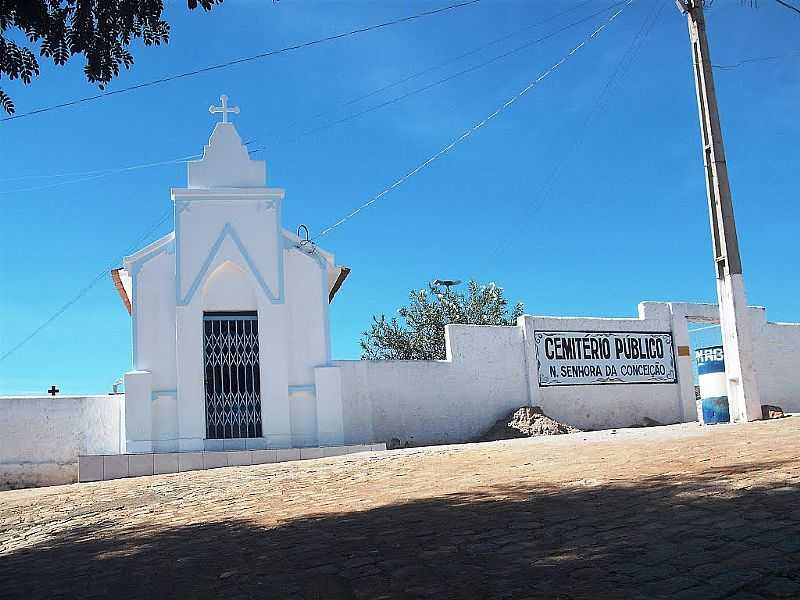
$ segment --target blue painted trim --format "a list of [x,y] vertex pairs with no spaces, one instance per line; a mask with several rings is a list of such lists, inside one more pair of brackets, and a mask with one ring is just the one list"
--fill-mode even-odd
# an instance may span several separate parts
[[151,395],[150,399],[151,403],[156,401],[157,396],[171,396],[177,398],[177,390],[155,390],[151,391]]
[[288,385],[288,391],[290,394],[295,392],[310,391],[315,392],[317,387],[313,384],[305,384],[303,385]]
[[284,298],[283,263],[282,250],[278,247],[278,295],[274,294],[264,280],[236,231],[230,223],[226,223],[212,247],[202,266],[200,271],[194,280],[185,297],[177,302],[178,306],[185,306],[189,304],[200,285],[204,280],[226,237],[230,237],[238,249],[245,262],[264,293],[272,304],[283,304]]
[[330,362],[331,356],[330,321],[329,314],[330,306],[328,284],[328,262],[320,254],[316,253],[311,255],[317,262],[321,270],[322,305],[323,317],[323,324],[325,335],[325,360]]
[[325,332],[325,357],[326,361],[330,361],[331,357],[330,314],[329,316],[330,307],[328,283],[327,261],[322,260],[321,268],[322,274],[322,280],[321,284],[322,290],[322,298],[323,324]]
[[177,395],[177,390],[175,389],[170,389],[166,390],[155,390],[151,392],[152,397],[153,396],[158,395]]
[[176,200],[175,203],[174,215],[175,235],[175,259],[176,263],[175,268],[175,296],[176,306],[180,306],[181,272],[181,258],[180,251],[181,247],[180,238],[180,217],[183,211],[184,202]]
[[130,263],[131,269],[140,269],[143,264],[153,258],[154,258],[164,252],[169,252],[171,248],[169,248],[175,244],[175,239],[168,241],[132,262]]
[[274,205],[275,213],[275,235],[276,253],[278,272],[279,302],[272,302],[282,304],[285,300],[285,288],[284,265],[284,253],[282,247],[282,228],[281,224],[282,220],[282,203],[277,201]]
[[132,333],[131,337],[132,345],[132,362],[133,370],[139,370],[138,363],[138,336],[137,332],[138,326],[138,274],[140,269],[140,265],[136,265],[130,273],[131,277],[131,311]]

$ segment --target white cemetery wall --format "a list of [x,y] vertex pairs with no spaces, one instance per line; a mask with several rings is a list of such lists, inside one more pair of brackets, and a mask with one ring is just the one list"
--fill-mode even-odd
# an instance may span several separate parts
[[[442,361],[336,361],[341,370],[345,443],[363,443],[396,439],[416,445],[474,440],[500,417],[523,405],[540,405],[549,416],[583,429],[619,428],[642,424],[646,417],[665,424],[696,420],[692,362],[689,349],[688,322],[712,322],[719,317],[716,305],[702,304],[642,302],[636,319],[523,316],[516,327],[447,326],[447,359]],[[787,412],[800,411],[800,396],[796,373],[800,360],[800,324],[768,323],[764,308],[750,307],[756,370],[763,403],[779,405]],[[639,355],[596,361],[604,370],[600,373],[581,370],[581,361],[563,360],[566,371],[548,382],[550,364],[545,361],[546,370],[541,372],[537,356],[544,348],[539,337],[561,332],[560,338],[581,337],[607,340],[612,348],[635,337],[640,349]]]
[[0,397],[0,488],[71,483],[78,480],[78,454],[116,454],[122,452],[123,416],[124,395],[83,396]]
[[387,441],[393,438],[416,445],[473,440],[514,409],[528,405],[541,405],[547,414],[581,428],[594,429],[637,425],[645,416],[666,424],[695,419],[694,411],[685,415],[679,381],[682,376],[691,378],[691,365],[687,363],[666,383],[619,383],[567,386],[539,386],[534,331],[647,332],[671,335],[673,321],[668,304],[644,303],[639,307],[640,317],[632,319],[612,319],[523,317],[515,327],[449,325],[446,329],[447,359],[443,361],[336,361],[342,373],[342,395],[345,442]]
[[755,328],[753,340],[758,381],[762,404],[779,405],[785,412],[800,412],[800,324],[788,323],[769,323],[764,321],[760,328]]
[[798,366],[800,366],[800,323],[771,323],[766,320],[766,310],[760,307],[750,307],[749,312],[751,319],[754,358],[761,403],[780,406],[786,412],[800,412],[800,386],[798,386]]
[[360,443],[366,440],[388,441],[394,438],[417,445],[466,441],[478,436],[497,420],[516,408],[528,404],[525,359],[522,343],[522,327],[508,327],[449,325],[446,329],[448,358],[441,361],[335,361],[335,365],[341,368],[343,413],[345,443]]

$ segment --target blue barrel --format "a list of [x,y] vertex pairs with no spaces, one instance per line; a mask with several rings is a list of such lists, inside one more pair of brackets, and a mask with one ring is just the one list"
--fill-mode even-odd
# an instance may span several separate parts
[[698,383],[700,390],[700,401],[702,412],[702,422],[706,424],[729,423],[730,419],[727,391],[727,383],[725,375],[724,353],[722,345],[696,349],[695,357],[698,369]]

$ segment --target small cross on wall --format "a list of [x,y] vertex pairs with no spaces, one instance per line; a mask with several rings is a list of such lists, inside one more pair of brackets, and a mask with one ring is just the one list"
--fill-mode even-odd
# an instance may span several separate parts
[[52,385],[50,389],[46,392],[52,396],[54,396],[61,390],[54,385]]

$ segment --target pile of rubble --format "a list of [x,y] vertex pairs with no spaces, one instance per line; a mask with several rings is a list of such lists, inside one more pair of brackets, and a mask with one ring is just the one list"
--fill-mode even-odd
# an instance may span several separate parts
[[536,406],[532,407],[526,406],[514,411],[504,418],[499,420],[476,441],[492,441],[550,435],[555,435],[579,432],[580,430],[567,424],[562,423],[545,415],[540,407]]

